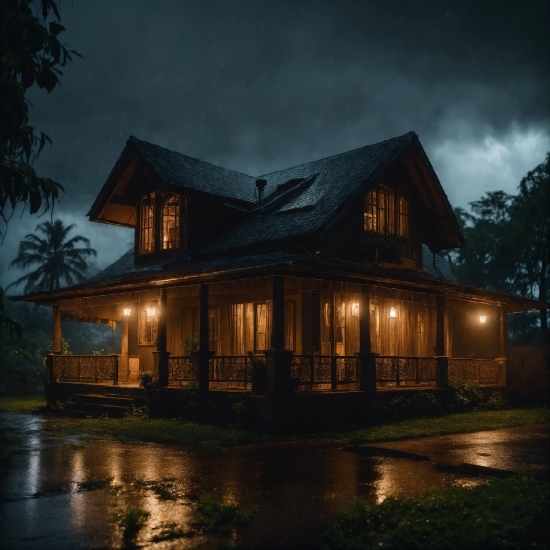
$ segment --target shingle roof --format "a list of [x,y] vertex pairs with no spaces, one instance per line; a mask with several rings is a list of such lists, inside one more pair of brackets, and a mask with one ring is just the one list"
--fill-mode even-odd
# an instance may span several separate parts
[[[376,178],[389,167],[393,162],[418,137],[413,131],[405,135],[344,153],[291,168],[260,176],[267,181],[264,206],[254,217],[225,232],[203,248],[201,252],[209,253],[258,243],[274,241],[321,233],[335,218],[344,206],[368,185],[376,183]],[[298,193],[292,193],[292,188],[288,192],[288,199],[277,204],[274,208],[270,208],[270,201],[277,193],[277,187],[287,182],[306,178],[304,185]]]
[[256,189],[255,178],[235,171],[229,170],[195,158],[143,141],[131,136],[127,142],[136,148],[146,162],[148,162],[167,184],[183,187],[212,194],[254,203],[256,199],[255,194]]

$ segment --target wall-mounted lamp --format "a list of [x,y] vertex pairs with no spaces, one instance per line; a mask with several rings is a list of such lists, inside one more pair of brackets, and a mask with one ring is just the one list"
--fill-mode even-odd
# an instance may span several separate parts
[[157,313],[157,311],[156,307],[152,306],[148,306],[147,305],[146,310],[147,317],[155,317]]
[[396,319],[394,318],[398,318],[398,309],[394,307],[390,307],[389,314],[389,318]]
[[124,308],[123,309],[123,315],[127,317],[131,315],[131,308],[127,307],[126,307]]
[[485,324],[487,319],[487,316],[485,315],[479,315],[479,320],[480,324]]
[[354,316],[358,316],[359,314],[359,303],[352,303],[351,310],[352,315]]

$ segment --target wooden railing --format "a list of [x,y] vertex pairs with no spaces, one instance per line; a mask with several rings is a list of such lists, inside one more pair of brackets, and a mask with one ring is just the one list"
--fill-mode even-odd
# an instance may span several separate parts
[[312,355],[293,355],[291,362],[291,378],[297,381],[298,389],[320,390],[325,389],[335,390],[342,389],[357,389],[359,360],[356,356],[334,356]]
[[435,386],[438,378],[437,362],[436,358],[432,357],[394,356],[384,356],[378,355],[375,360],[376,366],[376,379],[377,387],[383,388],[388,387],[415,386]]
[[210,387],[219,389],[230,388],[247,390],[251,388],[251,384],[253,357],[248,355],[246,356],[215,356],[210,359],[209,367],[209,383]]
[[449,381],[458,380],[474,383],[484,386],[501,386],[505,385],[505,359],[496,359],[492,360],[488,359],[458,358],[448,358],[448,373]]
[[168,359],[168,385],[183,385],[194,382],[198,382],[198,359],[190,356],[170,356]]
[[48,357],[50,368],[49,378],[54,381],[69,381],[90,382],[111,381],[115,384],[118,384],[118,355],[64,355],[50,354]]

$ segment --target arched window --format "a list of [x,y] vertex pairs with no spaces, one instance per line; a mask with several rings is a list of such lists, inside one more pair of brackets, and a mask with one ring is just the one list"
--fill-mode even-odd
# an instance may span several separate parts
[[381,234],[394,235],[404,238],[409,238],[410,234],[410,226],[409,203],[408,199],[403,193],[389,188],[383,185],[378,185],[376,188],[369,191],[365,197],[364,208],[364,230]]

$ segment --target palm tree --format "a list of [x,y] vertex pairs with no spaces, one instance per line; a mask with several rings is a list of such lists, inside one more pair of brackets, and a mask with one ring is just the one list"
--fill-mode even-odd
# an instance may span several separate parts
[[[53,222],[47,222],[37,225],[36,230],[46,235],[43,239],[34,234],[27,234],[20,244],[18,255],[9,267],[26,268],[31,266],[38,265],[37,269],[21,277],[9,285],[8,288],[25,282],[24,293],[59,289],[62,281],[69,285],[85,280],[85,273],[88,267],[86,257],[98,255],[96,250],[91,248],[89,239],[78,235],[66,241],[69,232],[73,229],[74,223],[66,227],[60,219]],[[77,243],[83,243],[86,248],[76,248]]]

